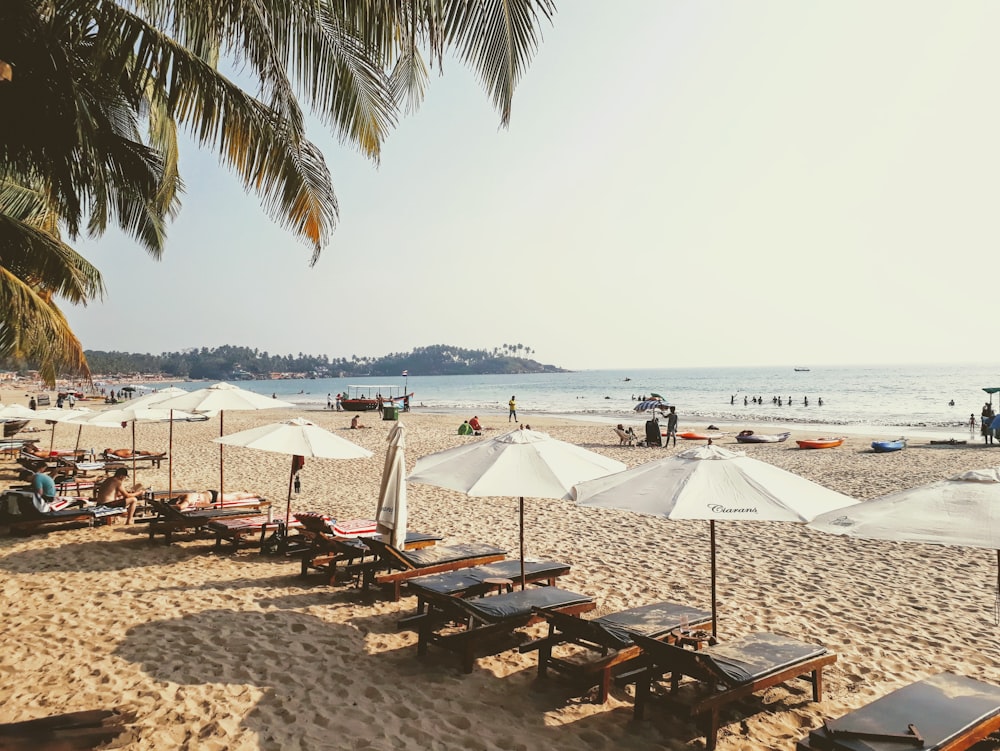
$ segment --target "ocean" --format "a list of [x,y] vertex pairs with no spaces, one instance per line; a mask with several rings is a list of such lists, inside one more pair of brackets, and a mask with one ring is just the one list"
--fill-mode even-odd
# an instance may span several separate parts
[[[412,409],[480,416],[484,422],[507,417],[507,401],[515,394],[521,421],[537,414],[638,424],[647,418],[633,410],[639,398],[655,392],[677,407],[682,426],[721,423],[728,425],[773,423],[881,434],[944,433],[967,436],[970,413],[978,420],[983,404],[991,398],[982,388],[1000,385],[1000,367],[987,365],[924,365],[823,366],[801,371],[789,367],[731,367],[619,370],[597,370],[552,374],[428,376],[328,379],[239,381],[241,387],[302,405],[304,409],[325,408],[327,398],[356,385],[390,384],[413,393]],[[179,382],[180,387],[192,390],[197,384]],[[750,401],[755,395],[762,398],[761,405]],[[1000,393],[993,404],[1000,412]],[[781,406],[772,400],[781,397]]]

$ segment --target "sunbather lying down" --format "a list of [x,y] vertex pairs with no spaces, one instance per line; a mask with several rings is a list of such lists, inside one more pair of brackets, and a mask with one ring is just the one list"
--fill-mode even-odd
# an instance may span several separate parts
[[[113,455],[122,458],[127,458],[133,456],[133,450],[125,448],[119,449],[114,449],[106,448],[103,453],[109,456]],[[135,450],[134,455],[138,457],[141,456],[150,456],[155,454],[153,452],[142,450]]]
[[231,503],[243,500],[259,500],[260,496],[257,494],[239,491],[223,493],[220,500],[218,491],[212,490],[190,492],[179,495],[171,499],[170,503],[174,505],[180,510],[191,508],[206,508],[221,504]]

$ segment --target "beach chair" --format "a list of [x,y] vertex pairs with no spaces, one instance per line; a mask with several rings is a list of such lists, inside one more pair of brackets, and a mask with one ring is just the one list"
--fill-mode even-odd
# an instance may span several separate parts
[[157,515],[149,521],[148,534],[150,542],[154,542],[156,534],[162,534],[167,545],[171,544],[173,533],[179,531],[192,531],[196,533],[208,526],[210,522],[222,519],[257,516],[261,509],[271,505],[265,499],[259,499],[257,505],[236,508],[200,509],[181,511],[163,500],[153,499],[148,502]]
[[596,606],[590,597],[551,586],[535,587],[478,598],[463,598],[439,593],[432,589],[423,589],[411,582],[411,589],[422,589],[420,595],[428,605],[425,612],[407,620],[406,626],[415,628],[418,634],[418,655],[424,656],[431,644],[459,654],[463,672],[472,673],[476,654],[486,640],[515,630],[540,620],[536,607],[569,614],[576,614],[592,610]]
[[[351,520],[339,522],[325,515],[313,513],[295,513],[295,517],[302,525],[300,532],[309,544],[302,555],[300,576],[305,578],[312,568],[327,575],[331,584],[352,580],[359,580],[366,568],[375,567],[378,559],[364,543],[365,535],[373,534],[377,526],[375,520]],[[440,535],[408,531],[404,546],[404,550],[415,550],[431,546],[442,539]]]
[[150,468],[160,468],[161,462],[167,459],[167,452],[149,452],[136,450],[134,453],[130,450],[122,449],[114,450],[106,448],[102,454],[102,460],[116,466],[131,466],[134,462],[137,466],[147,462]]
[[[408,580],[407,585],[410,594],[416,595],[418,600],[416,614],[424,613],[426,603],[420,593],[429,590],[441,595],[464,597],[481,596],[504,586],[509,592],[520,579],[521,563],[519,559],[506,559],[494,563],[437,574],[422,575]],[[526,583],[554,586],[558,577],[568,574],[571,565],[562,562],[544,560],[540,561],[525,561],[524,570]],[[400,623],[405,626],[409,619],[405,617]]]
[[42,512],[35,506],[31,491],[18,491],[8,490],[0,498],[0,525],[8,528],[11,533],[28,534],[43,527],[57,525],[82,524],[88,526],[106,522],[112,517],[124,514],[127,510],[102,506],[83,508],[67,508],[62,510]]
[[[636,681],[634,716],[635,720],[642,720],[652,689],[652,684],[665,674],[670,673],[669,703],[687,708],[693,717],[704,721],[706,733],[706,748],[710,751],[715,748],[723,708],[752,694],[799,677],[810,677],[813,701],[822,699],[822,668],[836,661],[837,656],[821,645],[810,644],[784,636],[767,633],[754,633],[735,640],[694,650],[637,634],[631,636],[641,649],[646,666]],[[683,676],[694,679],[683,686],[679,685]]]
[[[681,633],[681,629],[700,629],[710,627],[712,618],[711,612],[672,602],[658,602],[621,611],[590,620],[545,608],[538,608],[537,613],[549,622],[549,635],[523,645],[519,648],[522,653],[538,651],[538,679],[544,680],[551,669],[567,677],[584,690],[596,685],[598,689],[597,703],[602,704],[607,701],[614,677],[639,667],[641,650],[634,642],[633,635],[637,633],[652,639],[673,641]],[[572,644],[584,648],[585,652],[562,657],[553,656],[553,649],[565,644]],[[589,653],[599,653],[597,659],[583,659]]]
[[133,713],[123,713],[113,710],[84,710],[17,722],[0,724],[0,747],[6,751],[62,751],[92,749],[104,745],[124,732],[125,725],[136,720]]
[[635,434],[615,427],[614,431],[619,439],[619,445],[625,445],[632,446],[636,438]]
[[484,565],[502,560],[506,557],[506,552],[493,546],[475,543],[443,546],[438,545],[414,550],[400,550],[377,537],[363,539],[364,545],[375,555],[375,560],[363,571],[362,582],[365,589],[374,584],[392,590],[393,602],[401,598],[401,587],[407,581],[421,575],[433,574]]
[[796,751],[900,751],[918,748],[924,751],[964,751],[1000,729],[1000,687],[951,673],[942,673],[903,687],[836,720],[827,721],[824,727],[810,732],[807,738],[797,743]]

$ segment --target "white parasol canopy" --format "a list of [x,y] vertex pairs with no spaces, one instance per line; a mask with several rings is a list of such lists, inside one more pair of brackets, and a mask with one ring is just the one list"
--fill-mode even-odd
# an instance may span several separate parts
[[815,518],[808,526],[823,532],[857,538],[983,548],[997,550],[998,570],[998,615],[1000,615],[1000,467],[966,471],[950,478],[919,487],[895,492],[848,508],[830,512]]
[[[188,392],[155,403],[160,408],[202,413],[210,415],[218,413],[220,421],[220,437],[224,436],[224,414],[225,410],[246,411],[280,408],[294,408],[294,404],[280,400],[269,398],[224,382],[220,382],[208,387]],[[220,482],[220,497],[224,490],[224,463],[223,446],[220,442],[219,466]]]
[[284,454],[293,456],[286,510],[286,529],[290,519],[291,496],[295,473],[302,467],[304,458],[353,459],[371,457],[371,452],[303,418],[295,418],[289,420],[258,427],[215,439],[216,443]]
[[429,484],[458,491],[472,497],[495,496],[520,496],[520,547],[522,589],[525,585],[524,570],[524,497],[569,499],[575,484],[625,469],[623,463],[572,444],[554,439],[545,433],[529,430],[516,430],[509,433],[421,457],[407,479],[412,482]]
[[621,509],[675,519],[710,520],[713,632],[717,631],[715,520],[745,520],[805,523],[824,512],[858,503],[857,500],[765,462],[713,445],[706,445],[686,450],[672,456],[643,464],[618,474],[582,483],[574,488],[577,502],[585,506]]
[[406,429],[402,422],[398,422],[390,431],[387,440],[389,444],[387,452],[380,486],[378,506],[376,514],[377,528],[378,533],[389,535],[389,542],[394,547],[402,549],[405,543],[408,518],[405,471],[405,441]]

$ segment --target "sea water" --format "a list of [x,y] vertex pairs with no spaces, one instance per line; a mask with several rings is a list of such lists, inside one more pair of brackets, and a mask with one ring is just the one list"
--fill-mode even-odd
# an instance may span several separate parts
[[[597,370],[548,374],[428,376],[412,373],[407,377],[241,381],[240,387],[302,405],[304,409],[326,408],[328,393],[331,399],[352,385],[391,384],[414,394],[410,403],[414,410],[456,413],[467,418],[477,414],[484,421],[506,420],[508,399],[515,395],[521,421],[540,414],[634,423],[647,417],[634,411],[638,398],[655,393],[677,408],[682,425],[762,423],[873,429],[880,433],[917,432],[967,434],[970,414],[978,421],[983,404],[991,398],[982,388],[1000,385],[1000,365],[924,365],[823,366],[801,371],[788,367],[730,367],[621,370]],[[193,383],[181,383],[183,389],[197,388]],[[1000,393],[993,404],[1000,412]],[[760,396],[762,404],[750,401]]]

